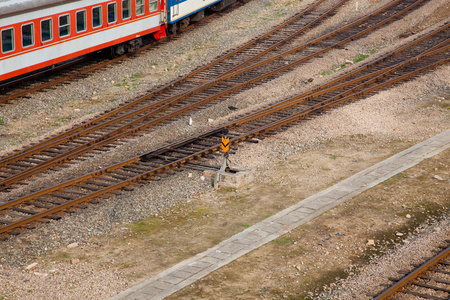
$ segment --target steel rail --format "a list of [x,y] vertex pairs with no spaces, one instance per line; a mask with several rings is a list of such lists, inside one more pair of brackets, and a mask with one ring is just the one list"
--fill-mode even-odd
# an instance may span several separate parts
[[373,300],[385,300],[390,298],[397,293],[401,292],[401,290],[425,273],[427,271],[434,267],[442,261],[449,257],[450,253],[450,246],[432,258],[427,261],[419,267],[397,282],[380,294],[373,298]]
[[[296,120],[303,119],[309,116],[314,113],[322,111],[325,107],[328,108],[342,104],[342,103],[351,101],[375,92],[381,89],[390,87],[392,85],[400,82],[429,70],[450,62],[450,58],[446,58],[436,63],[402,76],[391,80],[373,87],[368,88],[362,91],[356,92],[352,94],[345,96],[341,94],[331,99],[327,100],[315,105],[314,106],[292,116],[284,119],[276,124],[281,127]],[[370,81],[375,82],[382,77],[380,77]],[[273,128],[272,126],[265,129],[267,130]],[[277,108],[278,111],[285,107]],[[384,73],[379,76],[388,75]],[[247,123],[241,120],[240,123]],[[387,71],[386,73],[391,73],[391,71]],[[293,105],[295,103],[291,103],[289,106]],[[267,115],[267,111],[266,113],[261,115]],[[447,51],[449,49],[446,47]],[[362,85],[366,85],[365,83]],[[299,102],[297,99],[297,103]],[[230,138],[230,142],[232,141]]]
[[[160,102],[166,102],[170,101],[175,100],[179,97],[181,98],[182,96],[191,95],[215,84],[222,81],[227,80],[241,74],[245,72],[241,71],[240,72],[236,72],[230,75],[225,76],[221,76],[217,79],[202,85],[198,88],[194,88],[186,92],[165,99]],[[157,103],[148,105],[140,110],[134,111],[128,114],[129,115],[140,113],[147,109],[152,109],[157,106],[162,104],[159,102]],[[275,59],[278,59],[288,54],[281,54],[270,60],[263,61],[267,64],[271,62]],[[299,48],[293,50],[298,51],[308,46],[314,44],[317,40],[314,41],[314,42],[303,45]],[[355,26],[368,19],[365,17],[353,23],[354,27]],[[77,135],[73,135],[61,140],[62,141],[68,141],[79,136]],[[343,4],[343,2],[339,2],[334,8],[329,10],[326,14]],[[11,157],[7,157],[0,161],[0,166],[5,164],[5,161]],[[124,115],[116,119],[119,121],[123,120],[128,115]],[[246,68],[245,70],[248,71],[260,65]],[[105,126],[110,124],[114,121],[111,120],[102,124],[105,124]],[[334,33],[330,33],[325,36],[330,38]],[[13,157],[18,157],[20,154],[20,152],[13,155]],[[392,2],[391,4],[384,7],[392,7]],[[332,46],[327,48],[328,50],[332,50]],[[287,38],[289,39],[296,34],[294,34],[290,36]],[[362,33],[366,33],[371,30],[367,30]],[[261,77],[255,80],[265,79]],[[298,61],[297,64],[304,62],[302,61]],[[304,27],[299,31],[302,31],[306,28]],[[83,131],[84,134],[90,131]],[[310,58],[314,57],[311,54],[309,57]],[[290,64],[290,68],[295,65]],[[279,71],[284,71],[284,69],[279,69]],[[382,9],[377,11],[377,13],[383,10]],[[338,30],[335,32],[339,32],[343,30]],[[32,154],[35,152],[26,152]],[[32,149],[36,147],[36,146],[29,148]],[[395,3],[401,2],[399,1],[393,2]],[[86,128],[86,125],[81,126]],[[100,127],[95,127],[96,130]],[[48,145],[55,145],[54,143]],[[309,25],[305,26],[309,28]],[[353,35],[351,38],[355,38]],[[349,25],[345,26],[348,27]],[[320,39],[323,40],[323,38]],[[151,112],[154,113],[154,111]]]
[[[131,108],[137,104],[164,92],[166,90],[171,89],[177,84],[184,82],[197,75],[215,66],[229,58],[243,52],[252,46],[275,34],[290,24],[301,19],[311,12],[321,4],[322,4],[327,0],[319,0],[298,14],[294,16],[284,23],[276,27],[267,33],[261,36],[218,58],[212,62],[191,72],[181,77],[176,80],[162,86],[144,96],[122,105],[118,108],[104,114],[103,115],[81,125],[56,136],[48,139],[36,145],[31,146],[23,150],[2,158],[0,160],[0,164],[7,160],[23,153],[30,153],[30,151],[47,143],[51,143],[61,139],[64,136],[73,136],[78,132],[103,121]],[[349,0],[341,0],[342,4]]]
[[[127,53],[121,56],[107,60],[81,70],[80,70],[75,74],[64,75],[51,81],[30,88],[26,90],[17,92],[0,98],[0,104],[14,99],[19,98],[31,93],[47,89],[51,87],[77,78],[81,78],[95,71],[116,63],[118,63],[128,58],[132,57],[157,45],[161,45],[161,44],[171,40],[177,38],[178,34],[173,34],[162,40],[157,40],[141,47],[133,52]],[[47,73],[57,71],[62,71],[66,68],[87,60],[92,53],[85,55],[88,56],[74,62],[70,62],[51,69],[45,69],[39,72],[26,77],[9,82],[8,79],[6,84],[0,85],[1,90],[28,80],[37,78]],[[208,21],[218,13],[214,13],[204,18],[198,23],[189,25],[184,31],[189,30]],[[239,2],[235,2],[230,8],[239,4]]]
[[[360,82],[364,82],[359,86],[366,85],[381,78],[379,77],[392,71],[392,70],[400,68],[412,63],[416,60],[429,56],[436,55],[437,53],[445,51],[449,49],[450,40],[448,39],[423,53],[405,62],[399,63],[357,78],[341,83],[337,83],[345,79],[353,76],[368,68],[376,63],[385,61],[385,56],[368,65],[362,66],[355,70],[336,79],[324,84],[317,88],[308,91],[286,100],[274,104],[262,109],[257,112],[247,115],[243,118],[244,122],[248,118],[258,118],[265,114],[273,112],[273,109],[278,108],[285,108],[291,105],[295,105],[300,102],[304,102],[335,91]],[[346,92],[338,95],[344,96]]]
[[[162,102],[151,104],[141,109],[105,122],[95,126],[90,127],[80,132],[58,139],[60,136],[48,140],[43,144],[35,145],[25,150],[13,154],[4,158],[0,162],[0,166],[4,166],[13,162],[18,161],[28,155],[29,156],[40,153],[39,152],[62,143],[72,141],[79,137],[90,133],[101,128],[124,120],[132,115],[139,114],[146,110],[152,109],[162,105]],[[348,0],[343,0],[336,5],[333,9],[329,10],[324,14],[320,16],[322,17],[344,4]],[[89,142],[88,146],[99,142],[105,140],[105,136],[93,141]],[[124,130],[124,128],[131,126],[137,122],[135,121],[130,124],[127,124],[114,132],[119,132]],[[286,22],[291,23],[305,14],[304,12]],[[289,39],[301,32],[310,27],[310,26],[304,27],[296,33],[289,36],[288,39]],[[232,52],[236,53],[249,47],[246,45]],[[159,109],[151,111],[152,115],[162,110],[161,106]],[[174,97],[163,100],[163,102],[171,101]],[[73,153],[81,153],[78,149],[74,149]],[[173,103],[173,102],[173,101],[163,107],[167,108]],[[141,120],[147,118],[149,114],[147,112],[147,115],[139,119]],[[88,124],[85,124],[80,127],[85,128]],[[68,157],[71,153],[69,152],[64,156]],[[310,13],[311,9],[310,8],[305,11]],[[284,24],[278,28],[282,28],[287,25]],[[272,30],[271,33],[277,32],[276,30]],[[254,44],[256,42],[254,41],[248,44]],[[54,161],[56,159],[52,159],[47,162]],[[106,138],[112,134],[108,133]],[[313,7],[318,6],[317,2]],[[267,33],[264,37],[268,36]],[[75,129],[79,131],[79,128]],[[111,139],[107,140],[111,142]],[[88,148],[92,150],[92,147]],[[158,91],[153,92],[157,93]]]
[[[56,191],[60,191],[66,187],[73,186],[90,178],[109,181],[101,176],[113,175],[120,168],[128,166],[133,163],[142,162],[150,162],[151,158],[159,156],[165,152],[170,151],[177,153],[189,152],[188,154],[160,166],[156,167],[151,170],[95,191],[58,206],[22,219],[15,223],[0,227],[0,233],[8,232],[13,229],[53,214],[58,211],[65,210],[80,203],[101,195],[118,189],[135,182],[151,179],[158,174],[174,167],[178,167],[182,164],[198,158],[202,155],[218,150],[220,146],[219,137],[224,127],[229,127],[239,125],[234,121],[229,124],[171,144],[172,145],[162,147],[151,152],[101,170],[96,171],[78,178],[67,181],[61,184],[26,196],[9,202],[0,206],[1,211],[18,204],[38,199],[40,197]],[[326,108],[333,107],[347,101],[366,95],[382,88],[387,87],[428,70],[444,63],[448,63],[450,59],[447,54],[444,59],[433,63],[392,79],[388,79],[380,85],[376,85],[361,91],[358,87],[356,92],[343,98],[339,95],[310,107],[281,120],[275,121],[263,126],[247,132],[243,134],[231,134],[230,142],[236,142],[243,141],[256,135],[265,133],[299,120],[300,119],[323,110]],[[425,56],[430,56],[432,53],[426,50],[422,56],[418,56],[408,60],[403,64],[403,68],[411,63],[421,64]],[[195,147],[188,147],[198,141],[206,141],[214,137],[212,144],[197,151]],[[399,67],[396,68],[386,67],[387,72],[381,76],[386,77],[386,73],[395,74],[399,73]],[[194,149],[195,151],[191,153],[186,150],[178,150],[182,146],[188,146],[184,149]],[[166,157],[174,158],[174,156],[168,155]],[[436,54],[437,50],[431,52]],[[448,50],[448,46],[443,48]],[[279,107],[274,110],[279,111]]]
[[[23,219],[15,223],[4,226],[0,228],[0,233],[8,232],[15,228],[19,227],[55,213],[64,210],[91,199],[109,192],[111,192],[128,185],[143,180],[148,180],[159,173],[195,159],[202,154],[211,152],[219,149],[220,144],[217,144],[206,149],[160,167],[154,169],[150,172],[136,176],[127,180],[106,188],[101,189],[77,199],[29,217]],[[35,193],[26,197],[19,199],[22,202],[34,199],[39,196],[47,194],[50,192],[60,190],[62,186],[71,186],[76,183],[82,182],[85,178],[91,178],[103,174],[107,171],[112,171],[120,167],[143,159],[143,155],[134,159],[114,166],[110,168],[83,176],[83,180],[79,178],[69,181],[61,185]],[[286,120],[281,123],[279,121],[276,125],[268,126],[255,130],[242,137],[230,139],[232,142],[236,142],[247,139],[252,136],[263,133],[273,128],[282,126],[293,121],[291,120]],[[183,141],[177,143],[166,149],[175,149],[181,145],[189,143],[191,141]],[[321,111],[325,108],[322,106],[309,110],[306,114],[310,115],[316,111]],[[215,135],[216,134],[221,132],[221,128],[214,131]],[[298,121],[299,114],[298,115],[291,117]],[[201,139],[202,135],[196,137],[196,139]],[[206,137],[205,133],[202,138]],[[337,101],[341,102],[344,100],[339,100]],[[156,155],[153,153],[149,155]]]
[[[337,33],[339,33],[356,26],[366,21],[371,17],[375,16],[401,2],[403,0],[396,0],[384,6],[376,11],[353,22],[347,25],[302,45],[250,66],[240,69],[246,62],[240,64],[225,74],[184,92],[169,98],[164,99],[163,101],[172,103],[187,96],[192,95],[221,82],[233,78],[257,68],[266,65],[286,56],[293,54],[333,36]],[[282,68],[276,69],[271,73],[267,73],[248,82],[243,83],[241,86],[252,84],[278,73],[285,71],[310,59],[333,49],[337,46],[344,44],[378,28],[406,13],[411,9],[421,4],[424,0],[418,0],[412,5],[391,17],[357,34],[353,35],[342,41],[312,54],[300,60],[290,63]],[[333,11],[344,3],[341,2],[325,13],[327,14]],[[307,25],[301,30],[308,28],[311,26]],[[271,51],[280,45],[276,47],[270,47]],[[289,41],[292,37],[292,36],[288,37]],[[260,58],[259,53],[256,58]]]
[[[210,97],[198,102],[194,105],[182,108],[169,115],[166,115],[153,120],[135,128],[127,130],[125,129],[131,127],[135,124],[149,118],[149,113],[130,123],[112,132],[110,132],[104,136],[90,143],[86,146],[81,146],[72,150],[65,154],[49,160],[44,163],[12,176],[0,182],[5,186],[21,180],[38,172],[64,163],[88,151],[101,147],[101,146],[115,141],[120,138],[128,136],[139,132],[173,117],[202,104],[210,102],[215,99],[222,97],[234,91],[239,90],[248,85],[255,82],[260,81],[278,72],[272,72],[259,77],[250,82],[246,82],[233,88]],[[397,17],[406,11],[402,11],[389,18],[391,19]],[[161,108],[161,107],[151,112],[153,114],[157,113]],[[377,24],[368,29],[364,31],[377,28]],[[293,62],[290,66],[298,64],[297,62]],[[281,71],[284,71],[286,68],[282,66]],[[174,102],[166,104],[167,107]],[[331,46],[327,49],[330,49],[334,46]],[[229,74],[223,77],[231,76]],[[313,54],[308,57],[314,56]],[[365,20],[368,18],[362,18]]]

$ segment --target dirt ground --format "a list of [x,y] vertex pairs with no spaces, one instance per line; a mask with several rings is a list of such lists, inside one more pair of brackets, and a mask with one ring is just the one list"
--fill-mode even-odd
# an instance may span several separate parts
[[[450,193],[448,184],[450,159],[450,151],[446,151],[392,178],[300,227],[224,267],[167,299],[255,299],[267,297],[273,299],[302,299],[322,290],[323,285],[332,283],[353,273],[358,265],[369,262],[373,255],[382,253],[391,249],[423,224],[449,215]],[[382,144],[364,135],[343,137],[324,143],[315,150],[292,156],[276,163],[271,172],[277,176],[265,175],[242,189],[227,188],[194,197],[184,205],[173,207],[162,215],[157,215],[122,228],[107,236],[100,237],[93,243],[72,248],[64,247],[53,253],[38,259],[39,267],[34,274],[24,272],[24,281],[41,274],[49,274],[48,278],[60,276],[74,264],[86,269],[86,277],[94,273],[113,272],[122,287],[130,286],[206,249],[304,198],[414,144],[405,140]],[[316,174],[318,180],[303,182],[312,174]],[[435,174],[446,180],[442,181],[434,179]],[[69,285],[76,290],[76,281]],[[368,245],[368,240],[373,240],[375,245]]]
[[[425,223],[449,217],[450,193],[448,182],[436,180],[433,176],[440,174],[448,179],[448,168],[450,164],[450,152],[448,150],[390,179],[285,235],[242,257],[166,299],[257,299],[261,298],[280,299],[307,299],[318,295],[325,285],[333,284],[357,271],[359,265],[367,263],[375,256],[391,250],[400,244],[407,236],[419,232],[418,227]],[[346,140],[334,142],[332,146],[308,155],[294,158],[280,164],[277,170],[280,178],[289,178],[288,189],[272,184],[260,188],[256,196],[251,188],[242,195],[236,194],[235,201],[243,202],[247,199],[271,199],[273,205],[283,205],[289,201],[303,198],[304,192],[299,187],[298,167],[303,166],[314,157],[321,168],[337,174],[343,164],[351,168],[358,168],[356,161],[367,161],[371,151],[381,151],[364,147],[364,141],[350,139],[362,150],[347,156]],[[388,149],[381,149],[382,153]]]
[[[45,299],[47,288],[58,299],[78,299],[82,288],[91,287],[92,299],[105,299],[162,271],[169,267],[202,251],[289,206],[366,168],[450,127],[448,115],[450,100],[447,66],[436,75],[404,85],[399,89],[383,92],[369,100],[364,100],[338,109],[256,144],[244,145],[232,158],[234,163],[254,170],[257,176],[253,182],[241,189],[221,189],[179,200],[179,204],[160,213],[131,224],[117,224],[116,229],[109,234],[91,238],[87,243],[66,245],[30,260],[39,264],[30,270],[0,265],[0,299]],[[419,227],[429,222],[449,217],[450,198],[449,177],[450,152],[448,150],[398,175],[226,266],[170,297],[167,299],[301,299],[314,297],[326,285],[333,285],[338,280],[356,272],[359,265],[369,263],[374,256],[389,251],[407,237],[420,231]],[[192,172],[192,181],[200,181],[201,172],[186,170],[179,175],[187,177]],[[318,77],[322,70],[314,64],[314,73]],[[19,237],[17,243],[27,243]],[[444,180],[435,179],[435,174]]]

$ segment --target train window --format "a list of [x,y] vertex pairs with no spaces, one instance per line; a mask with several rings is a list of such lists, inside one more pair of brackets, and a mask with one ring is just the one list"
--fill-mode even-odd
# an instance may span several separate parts
[[122,18],[123,20],[127,19],[131,17],[131,0],[122,0]]
[[92,10],[92,24],[93,28],[96,28],[101,26],[102,24],[102,7],[100,6],[98,7],[94,7]]
[[77,28],[77,32],[81,32],[86,30],[86,10],[84,10],[76,12],[76,18]]
[[41,20],[41,41],[44,42],[48,41],[53,39],[52,28],[52,19]]
[[34,43],[34,25],[35,24],[31,23],[22,26],[22,45],[24,48],[27,47],[32,46]]
[[150,0],[149,2],[150,12],[155,11],[157,10],[158,6],[158,0]]
[[112,23],[116,22],[117,18],[116,11],[116,3],[111,3],[107,5],[108,13],[108,23]]
[[59,17],[59,36],[61,37],[68,36],[70,33],[70,16],[68,15],[64,15]]
[[138,16],[144,14],[145,10],[145,4],[144,0],[136,0],[136,15]]
[[2,53],[4,53],[9,52],[14,50],[14,29],[12,28],[8,28],[10,29],[5,29],[1,31],[1,39]]

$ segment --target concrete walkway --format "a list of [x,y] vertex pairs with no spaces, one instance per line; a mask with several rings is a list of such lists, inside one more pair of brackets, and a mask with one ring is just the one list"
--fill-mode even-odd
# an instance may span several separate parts
[[450,148],[450,129],[440,134],[397,154],[342,181],[337,184],[314,195],[252,226],[202,253],[180,263],[147,280],[111,298],[112,300],[127,299],[144,299],[149,300],[162,299],[176,292],[225,265],[253,250],[277,238],[291,230],[305,223],[336,206],[401,172],[417,164],[423,160]]

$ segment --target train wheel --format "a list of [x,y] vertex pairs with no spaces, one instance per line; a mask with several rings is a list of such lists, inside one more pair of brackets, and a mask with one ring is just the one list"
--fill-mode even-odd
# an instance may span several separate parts
[[190,18],[188,17],[186,18],[185,18],[179,22],[179,30],[182,31],[188,27],[190,23]]
[[134,52],[138,50],[143,44],[143,42],[142,38],[136,38],[138,39],[134,39],[128,42],[128,52]]
[[127,49],[128,48],[126,44],[120,44],[110,47],[109,56],[112,58],[116,58],[126,53]]
[[168,31],[170,35],[174,35],[178,33],[179,32],[178,23],[172,23],[174,24],[170,24],[168,28]]

